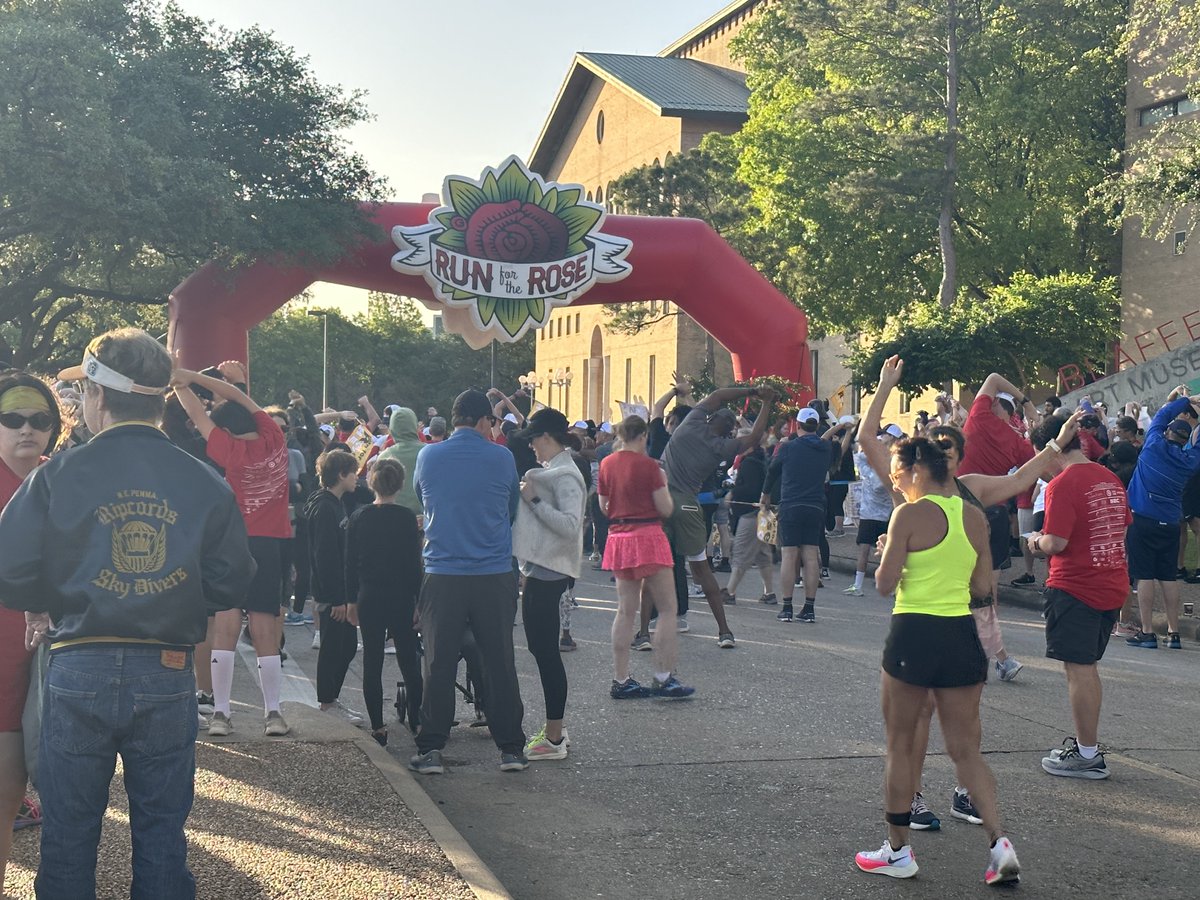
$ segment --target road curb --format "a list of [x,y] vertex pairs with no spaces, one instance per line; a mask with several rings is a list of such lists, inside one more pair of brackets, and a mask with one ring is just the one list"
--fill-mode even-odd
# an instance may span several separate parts
[[426,829],[479,900],[512,900],[512,896],[495,875],[414,778],[412,774],[369,736],[359,731],[354,742],[380,772],[400,798]]

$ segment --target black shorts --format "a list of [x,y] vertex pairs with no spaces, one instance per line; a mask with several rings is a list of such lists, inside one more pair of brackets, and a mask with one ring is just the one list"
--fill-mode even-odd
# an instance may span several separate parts
[[882,667],[886,673],[907,684],[930,688],[957,688],[983,683],[987,677],[987,658],[977,634],[973,615],[946,617],[909,613],[893,614],[883,654]]
[[1045,512],[1043,510],[1034,512],[1032,522],[1032,530],[1040,532],[1044,529]]
[[888,522],[884,521],[865,519],[861,519],[858,524],[856,543],[862,545],[876,546],[879,536],[886,534],[888,527]]
[[1058,588],[1047,588],[1044,592],[1044,606],[1043,615],[1046,621],[1046,657],[1060,661],[1082,665],[1094,664],[1103,657],[1113,628],[1119,617],[1119,609],[1099,610],[1087,605],[1071,594]]
[[989,544],[992,558],[991,562],[993,571],[1011,568],[1010,552],[1011,548],[1011,528],[1007,503],[986,508],[985,513],[989,528]]
[[1200,517],[1200,476],[1194,474],[1186,484],[1182,496],[1182,515],[1185,520]]
[[251,536],[248,540],[249,550],[257,565],[257,570],[248,590],[242,607],[245,611],[278,615],[283,599],[282,539],[269,537]]
[[781,511],[778,518],[778,541],[780,547],[820,546],[825,531],[824,508],[802,507]]
[[1165,582],[1175,581],[1177,577],[1179,542],[1179,525],[1175,523],[1163,523],[1134,513],[1126,538],[1129,573],[1133,580],[1157,580]]

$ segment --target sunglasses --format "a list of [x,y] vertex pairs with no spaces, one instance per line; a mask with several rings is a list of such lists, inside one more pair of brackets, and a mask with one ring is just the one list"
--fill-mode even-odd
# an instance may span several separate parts
[[38,412],[26,417],[16,412],[0,414],[0,424],[7,428],[15,430],[20,429],[27,423],[35,430],[43,432],[50,431],[55,423],[54,417],[47,412]]

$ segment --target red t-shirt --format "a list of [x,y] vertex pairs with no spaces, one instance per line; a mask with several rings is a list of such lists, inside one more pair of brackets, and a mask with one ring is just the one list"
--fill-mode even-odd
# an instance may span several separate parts
[[288,511],[289,492],[288,481],[288,453],[283,432],[270,416],[261,410],[254,414],[258,439],[240,441],[222,428],[214,428],[207,439],[207,455],[225,469],[226,479],[234,491],[249,537],[291,538],[292,534]]
[[657,461],[643,454],[631,451],[617,451],[606,456],[600,463],[597,493],[608,499],[607,517],[611,520],[623,519],[640,520],[634,523],[610,525],[610,531],[626,531],[645,523],[661,521],[653,500],[653,493],[666,484],[665,474]]
[[1097,461],[1107,452],[1106,449],[1092,433],[1081,429],[1078,434],[1082,451],[1087,458],[1093,462]]
[[1035,455],[1031,444],[1013,429],[1010,424],[992,413],[993,396],[979,393],[973,402],[963,429],[966,441],[963,459],[956,475],[979,474],[994,476],[1006,475],[1013,466],[1019,467]]
[[[28,689],[31,652],[25,649],[26,622],[23,612],[0,606],[0,732],[20,730],[22,714]],[[23,482],[4,462],[0,460],[0,511],[8,503]]]
[[1067,539],[1068,545],[1064,552],[1050,556],[1047,585],[1067,592],[1095,609],[1108,610],[1121,608],[1129,592],[1128,570],[1125,549],[1125,534],[1131,518],[1125,489],[1118,477],[1102,465],[1090,462],[1070,466],[1050,481],[1046,489],[1045,521],[1042,533]]

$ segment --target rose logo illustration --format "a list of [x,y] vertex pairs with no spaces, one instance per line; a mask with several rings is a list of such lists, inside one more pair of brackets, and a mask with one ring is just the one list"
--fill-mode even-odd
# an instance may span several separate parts
[[632,271],[626,259],[631,242],[601,233],[605,209],[582,198],[582,186],[547,183],[513,156],[497,168],[488,168],[477,182],[453,175],[446,179],[443,194],[446,204],[431,213],[427,226],[393,228],[392,237],[399,251],[391,262],[396,271],[421,275],[449,306],[472,308],[477,327],[500,340],[511,342],[521,337],[530,327],[544,326],[552,309],[568,304],[596,283],[617,281]]

